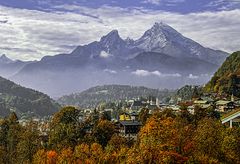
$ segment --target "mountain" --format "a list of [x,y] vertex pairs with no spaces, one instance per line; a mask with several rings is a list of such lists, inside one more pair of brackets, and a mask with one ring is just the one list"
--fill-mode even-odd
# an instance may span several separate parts
[[120,84],[141,86],[142,85],[154,88],[177,88],[187,83],[195,85],[206,83],[210,77],[219,67],[228,55],[227,53],[217,50],[206,48],[194,41],[185,37],[167,24],[161,23],[155,23],[153,27],[145,32],[139,39],[133,40],[129,38],[125,39],[121,38],[117,30],[113,30],[108,34],[104,36],[99,40],[86,45],[79,46],[69,54],[61,54],[53,56],[45,56],[38,62],[25,65],[18,73],[14,75],[11,79],[25,86],[37,89],[50,95],[56,97],[76,91],[81,91],[94,86],[108,84]]
[[225,94],[232,95],[232,94],[235,96],[240,97],[240,51],[236,52],[235,52],[229,56],[219,69],[217,71],[212,78],[209,83],[206,84],[205,89],[208,92],[214,92],[220,94]]
[[4,54],[0,57],[0,63],[3,64],[7,64],[15,62],[9,58]]
[[105,86],[101,86],[93,87],[82,92],[69,95],[66,95],[58,99],[58,103],[65,105],[70,105],[79,106],[85,108],[92,107],[96,107],[99,103],[104,102],[115,102],[121,100],[128,100],[141,97],[146,98],[150,96],[159,97],[157,98],[162,99],[168,96],[173,94],[173,91],[166,90],[150,89],[151,88],[123,85],[103,85]]
[[199,59],[216,64],[220,64],[224,61],[226,57],[226,53],[221,51],[218,51],[203,47],[198,43],[190,39],[185,37],[174,29],[168,25],[163,23],[155,23],[153,27],[145,32],[143,36],[139,39],[134,42],[134,46],[135,46],[146,51],[157,52],[166,54],[170,55],[174,57],[186,58],[187,57]]
[[8,78],[15,74],[19,71],[26,65],[34,62],[26,62],[18,60],[16,60],[16,61],[9,58],[5,55],[5,54],[0,57],[0,76],[2,76]]
[[160,70],[164,72],[170,73],[179,72],[182,74],[184,74],[188,75],[192,73],[197,72],[197,74],[206,74],[210,72],[214,72],[218,67],[218,65],[199,59],[196,60],[196,58],[190,57],[186,57],[178,58],[168,55],[162,53],[154,52],[143,52],[138,55],[132,59],[130,59],[128,64],[132,66],[130,67],[135,67],[135,69],[140,69],[138,68],[155,71],[156,70]]
[[96,41],[84,46],[79,46],[70,54],[62,54],[53,56],[49,56],[43,57],[41,61],[36,64],[35,63],[27,66],[20,72],[27,72],[30,70],[32,71],[36,69],[41,70],[47,69],[54,70],[64,70],[70,67],[77,68],[91,65],[93,67],[99,67],[104,69],[108,67],[113,67],[117,64],[119,68],[127,63],[128,59],[135,57],[141,53],[146,52],[153,52],[165,54],[169,55],[176,58],[184,59],[188,58],[192,58],[200,60],[220,66],[227,56],[227,53],[221,51],[209,49],[204,47],[190,39],[183,36],[167,24],[161,23],[156,23],[153,27],[145,32],[142,37],[141,37],[135,41],[130,39],[123,40],[119,35],[118,31],[114,30],[109,33],[101,38],[100,41]]
[[44,94],[34,90],[22,87],[8,80],[1,77],[0,78],[0,116],[4,117],[8,115],[9,114],[11,110],[13,110],[19,115],[26,113],[33,112],[35,116],[43,116],[50,115],[57,111],[60,106],[55,102],[48,96]]

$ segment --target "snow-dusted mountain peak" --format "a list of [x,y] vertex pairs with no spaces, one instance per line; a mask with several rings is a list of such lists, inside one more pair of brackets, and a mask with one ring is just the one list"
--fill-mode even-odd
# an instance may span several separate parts
[[141,38],[135,41],[135,46],[148,51],[151,51],[157,48],[161,48],[165,47],[168,41],[171,41],[172,36],[181,35],[178,32],[168,25],[164,23],[160,22],[161,23],[155,23],[150,29],[145,32]]

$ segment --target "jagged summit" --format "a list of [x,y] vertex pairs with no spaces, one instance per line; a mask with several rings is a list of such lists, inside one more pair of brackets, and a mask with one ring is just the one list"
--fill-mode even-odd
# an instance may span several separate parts
[[139,47],[148,51],[150,51],[157,48],[162,48],[166,46],[168,42],[170,42],[178,37],[181,37],[181,34],[179,33],[174,29],[170,26],[162,22],[158,23],[157,21],[151,28],[144,33],[142,37],[135,41],[135,45]]
[[125,49],[126,51],[126,45],[127,43],[120,37],[118,31],[116,30],[114,30],[112,31],[106,35],[102,37],[99,43],[98,43],[100,47],[101,47],[99,51],[100,53],[100,55],[99,53],[100,57],[102,52],[106,52],[112,55],[114,55],[118,56],[126,52]]
[[175,33],[180,34],[179,32],[178,32],[173,28],[167,24],[162,22],[155,22],[155,23],[151,29],[157,31],[161,31],[159,30],[164,31]]
[[123,41],[123,40],[119,35],[118,30],[112,30],[111,32],[101,38],[100,42],[103,43],[109,43],[110,41],[110,43],[114,42]]
[[4,54],[0,57],[0,62],[3,63],[7,64],[10,63],[15,62],[9,58]]
[[180,33],[175,30],[175,29],[168,25],[162,22],[158,23],[157,21],[151,28],[144,33],[144,35],[139,39],[146,37],[159,37],[159,36],[167,38],[165,37],[168,37],[170,35],[181,35]]

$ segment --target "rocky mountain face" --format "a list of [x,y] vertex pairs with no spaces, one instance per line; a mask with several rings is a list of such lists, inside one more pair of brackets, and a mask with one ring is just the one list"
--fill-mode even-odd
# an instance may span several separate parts
[[134,46],[135,46],[144,50],[144,51],[151,52],[157,52],[167,54],[174,57],[185,58],[189,57],[190,58],[194,58],[209,62],[218,65],[222,63],[226,57],[226,53],[224,52],[213,50],[202,46],[196,42],[190,39],[185,37],[174,29],[168,25],[163,23],[155,23],[155,24],[152,28],[145,32],[143,36],[139,39],[134,42]]
[[[104,36],[98,41],[93,42],[87,45],[78,46],[71,54],[63,54],[43,57],[41,61],[25,65],[12,79],[20,83],[30,87],[36,88],[56,96],[60,94],[66,94],[73,91],[86,89],[95,85],[110,84],[119,84],[142,85],[158,88],[176,88],[183,85],[187,82],[191,84],[201,84],[207,81],[210,77],[212,73],[214,73],[227,57],[227,53],[217,50],[213,50],[202,46],[196,42],[184,36],[168,25],[163,23],[155,23],[152,28],[146,31],[143,36],[136,40],[128,39],[122,39],[116,29],[112,31],[108,34]],[[178,78],[172,81],[168,82],[172,78]],[[68,87],[65,91],[63,87]],[[66,85],[71,85],[70,88]],[[59,86],[54,85],[57,83]]]

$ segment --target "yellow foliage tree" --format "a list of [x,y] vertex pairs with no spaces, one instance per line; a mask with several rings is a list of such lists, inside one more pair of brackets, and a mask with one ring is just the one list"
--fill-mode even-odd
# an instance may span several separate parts
[[74,162],[74,158],[73,151],[72,152],[71,148],[64,148],[64,150],[63,148],[57,158],[57,163],[62,164],[72,164]]
[[145,126],[141,130],[139,136],[139,145],[134,148],[135,150],[130,151],[133,155],[129,155],[128,162],[132,164],[132,158],[141,163],[181,163],[187,161],[188,159],[184,154],[184,148],[186,144],[187,146],[188,140],[182,139],[186,136],[179,135],[184,133],[180,131],[188,132],[189,128],[184,126],[180,128],[178,121],[171,117],[164,117],[152,116],[148,121]]
[[38,150],[34,155],[33,158],[33,164],[46,164],[47,162],[47,154],[45,150],[43,149]]

